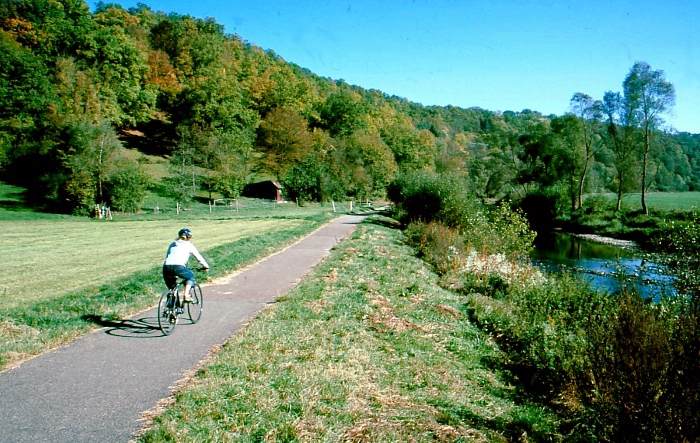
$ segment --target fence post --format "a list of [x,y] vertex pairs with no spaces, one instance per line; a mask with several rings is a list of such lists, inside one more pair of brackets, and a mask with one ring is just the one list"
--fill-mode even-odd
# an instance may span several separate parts
[[336,211],[336,209],[335,204],[333,199],[332,202],[332,206],[334,214]]

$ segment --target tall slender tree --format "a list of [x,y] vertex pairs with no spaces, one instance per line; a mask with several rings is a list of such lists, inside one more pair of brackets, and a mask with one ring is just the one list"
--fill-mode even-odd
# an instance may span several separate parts
[[673,85],[666,80],[662,70],[652,70],[651,66],[644,62],[636,62],[623,82],[624,97],[635,117],[635,121],[642,131],[643,141],[641,149],[642,157],[641,192],[641,203],[643,212],[648,215],[648,208],[646,204],[647,176],[647,170],[649,159],[649,153],[653,135],[663,122],[661,115],[670,109],[675,104],[675,93]]
[[581,122],[580,128],[581,134],[581,155],[578,157],[580,161],[578,170],[577,185],[577,207],[581,207],[582,203],[585,183],[589,169],[594,157],[596,145],[599,140],[597,127],[602,106],[601,102],[595,100],[589,96],[580,92],[574,94],[570,102],[570,106],[573,113]]
[[633,139],[635,132],[632,113],[619,92],[608,91],[604,95],[602,106],[603,116],[605,123],[605,138],[609,147],[613,153],[613,165],[616,171],[616,180],[617,190],[616,209],[618,212],[621,208],[621,203],[626,183],[629,181],[630,167],[634,160],[632,157],[633,143]]

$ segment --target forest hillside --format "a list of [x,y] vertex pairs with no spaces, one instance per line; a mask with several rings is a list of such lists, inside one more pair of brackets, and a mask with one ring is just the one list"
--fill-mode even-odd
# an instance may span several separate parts
[[[663,73],[642,62],[634,64],[620,92],[610,92],[600,99],[572,90],[571,112],[562,116],[544,115],[532,110],[496,112],[478,108],[424,106],[406,99],[318,76],[248,42],[241,36],[227,34],[217,21],[154,11],[144,5],[129,9],[102,3],[92,12],[84,0],[15,0],[0,2],[0,169],[4,180],[27,188],[32,203],[47,210],[80,214],[90,213],[95,204],[109,204],[116,210],[138,212],[148,189],[187,204],[196,194],[235,198],[246,184],[262,179],[279,180],[288,199],[303,201],[384,197],[388,186],[399,175],[417,170],[460,175],[485,202],[507,198],[516,202],[533,194],[546,195],[562,212],[580,207],[583,195],[590,192],[677,191],[700,190],[700,134],[663,132],[663,109],[651,120],[644,120],[629,79],[653,77],[664,83]],[[167,166],[154,174],[147,166],[144,155],[162,157]]]

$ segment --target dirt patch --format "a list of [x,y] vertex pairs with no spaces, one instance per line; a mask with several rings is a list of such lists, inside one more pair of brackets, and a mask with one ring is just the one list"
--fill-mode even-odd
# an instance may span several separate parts
[[383,332],[391,331],[396,332],[403,332],[409,330],[414,330],[422,332],[428,332],[422,327],[405,319],[398,317],[395,313],[393,307],[387,298],[377,294],[373,294],[370,298],[370,304],[376,308],[374,312],[368,316],[368,320],[373,328],[378,331]]
[[462,313],[460,311],[453,307],[442,304],[440,304],[436,306],[437,311],[450,317],[457,319],[462,317]]

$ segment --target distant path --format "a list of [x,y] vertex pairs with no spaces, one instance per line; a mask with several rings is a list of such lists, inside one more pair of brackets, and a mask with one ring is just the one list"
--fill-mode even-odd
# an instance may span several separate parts
[[233,275],[228,281],[208,285],[204,288],[205,300],[203,316],[199,324],[189,325],[185,319],[170,337],[164,337],[158,329],[155,311],[151,310],[126,321],[115,323],[79,339],[68,346],[27,361],[19,367],[0,374],[0,442],[126,442],[140,429],[140,416],[170,394],[170,387],[203,358],[213,346],[220,345],[266,305],[295,286],[305,274],[325,257],[333,246],[352,232],[363,216],[343,216],[331,222],[285,250]]

